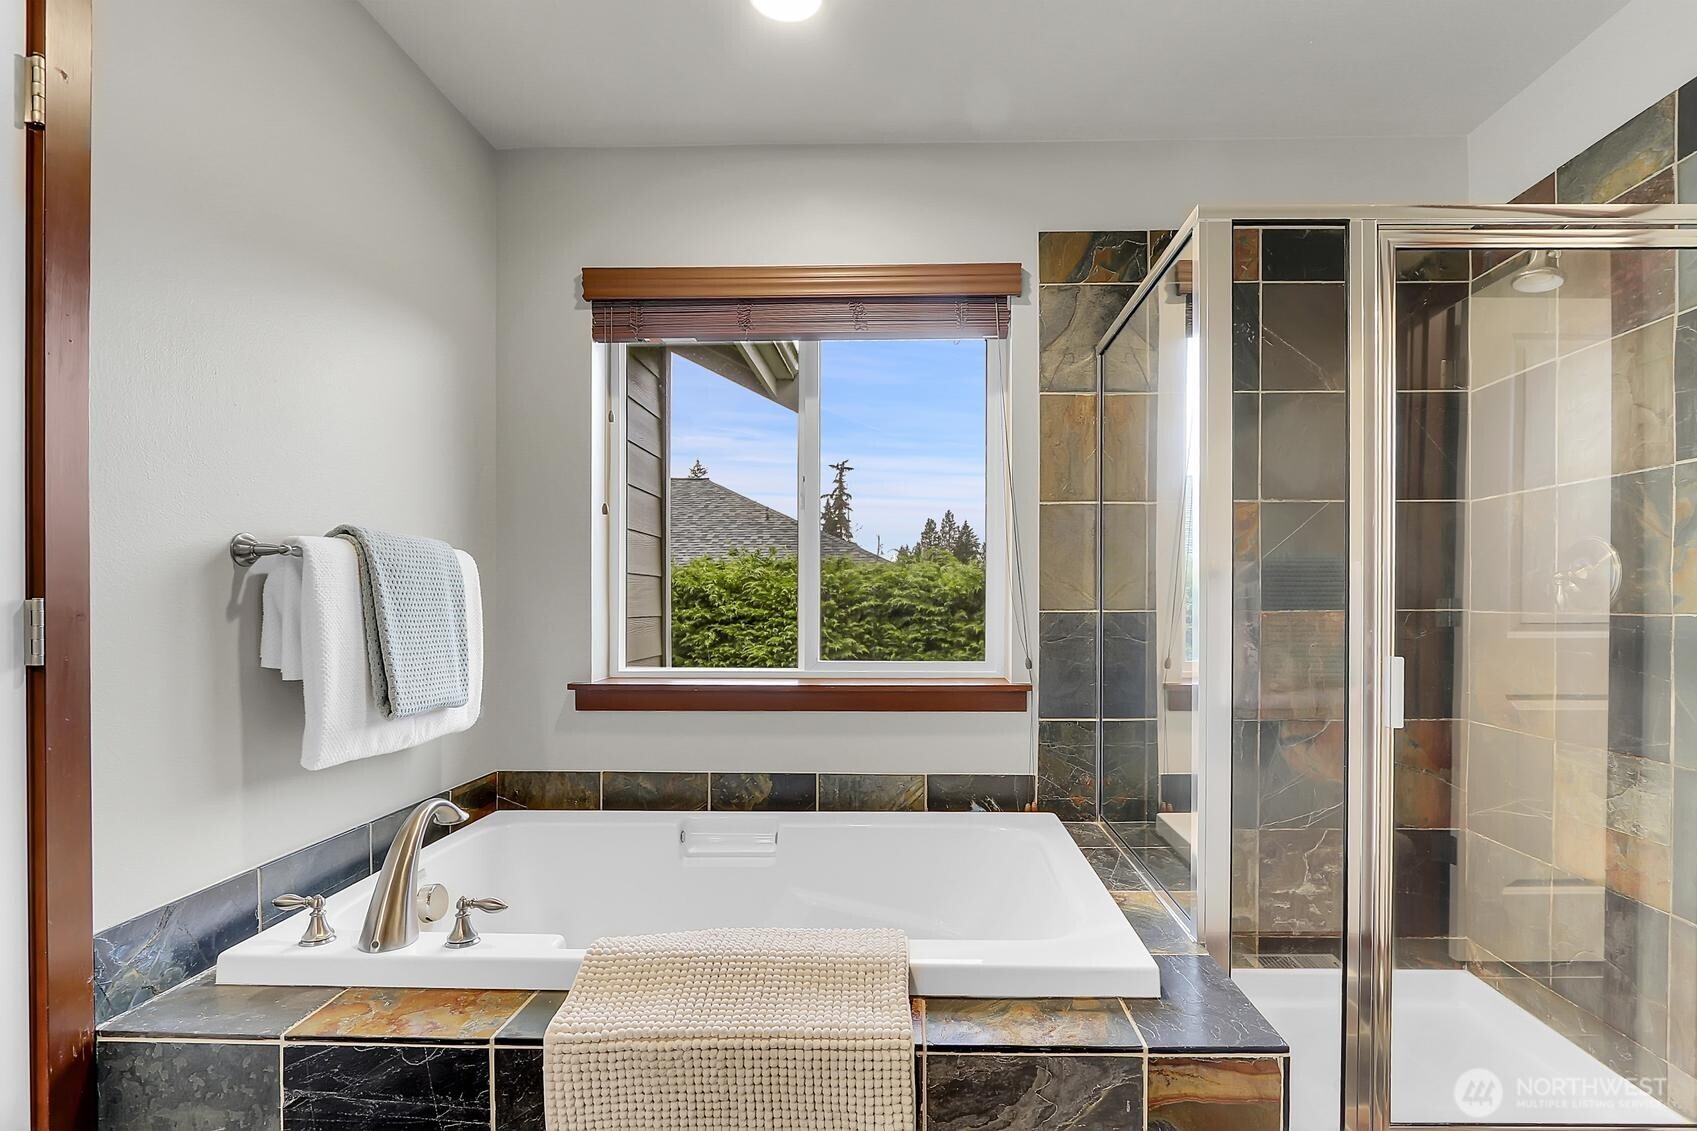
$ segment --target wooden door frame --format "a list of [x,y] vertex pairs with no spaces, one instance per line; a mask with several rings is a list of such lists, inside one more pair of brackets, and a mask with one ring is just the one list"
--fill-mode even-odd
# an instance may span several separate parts
[[28,267],[26,391],[27,593],[46,600],[46,665],[28,669],[29,994],[32,1126],[41,1131],[95,1126],[90,724],[88,463],[90,121],[92,0],[28,0],[27,50],[46,57],[45,128],[28,130]]

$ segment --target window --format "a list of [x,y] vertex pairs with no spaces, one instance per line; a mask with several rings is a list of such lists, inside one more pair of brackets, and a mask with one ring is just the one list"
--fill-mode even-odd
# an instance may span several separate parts
[[630,343],[609,345],[612,473],[614,578],[614,673],[913,675],[997,675],[1003,672],[1006,603],[1002,392],[1005,350],[996,338]]

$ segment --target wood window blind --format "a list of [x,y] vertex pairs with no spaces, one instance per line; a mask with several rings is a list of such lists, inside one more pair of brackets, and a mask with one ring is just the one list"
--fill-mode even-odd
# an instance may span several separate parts
[[584,268],[584,295],[592,304],[595,341],[610,342],[947,338],[1006,338],[1010,298],[1022,291],[1021,269],[1017,263],[990,264],[922,264],[879,266],[666,268]]

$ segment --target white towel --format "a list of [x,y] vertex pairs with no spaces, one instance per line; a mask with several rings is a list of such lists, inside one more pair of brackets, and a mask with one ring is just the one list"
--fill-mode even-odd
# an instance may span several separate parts
[[297,555],[267,557],[253,568],[263,576],[260,660],[261,667],[279,671],[285,681],[298,681],[302,678],[300,650],[300,600],[302,561]]
[[467,704],[406,717],[388,717],[377,706],[372,695],[356,550],[341,538],[303,537],[299,610],[300,665],[303,679],[306,717],[302,743],[302,765],[311,770],[412,747],[469,728],[477,721],[481,708],[483,629],[479,575],[473,558],[456,550],[464,575],[469,673]]

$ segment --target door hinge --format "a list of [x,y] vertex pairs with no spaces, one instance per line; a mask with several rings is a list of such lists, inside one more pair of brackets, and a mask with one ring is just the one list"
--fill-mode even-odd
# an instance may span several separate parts
[[44,597],[26,599],[28,631],[26,666],[35,667],[45,666],[46,656],[46,606]]
[[47,63],[44,55],[40,53],[32,53],[27,56],[28,70],[28,86],[23,116],[24,125],[28,128],[39,130],[45,128],[45,96],[47,76]]

